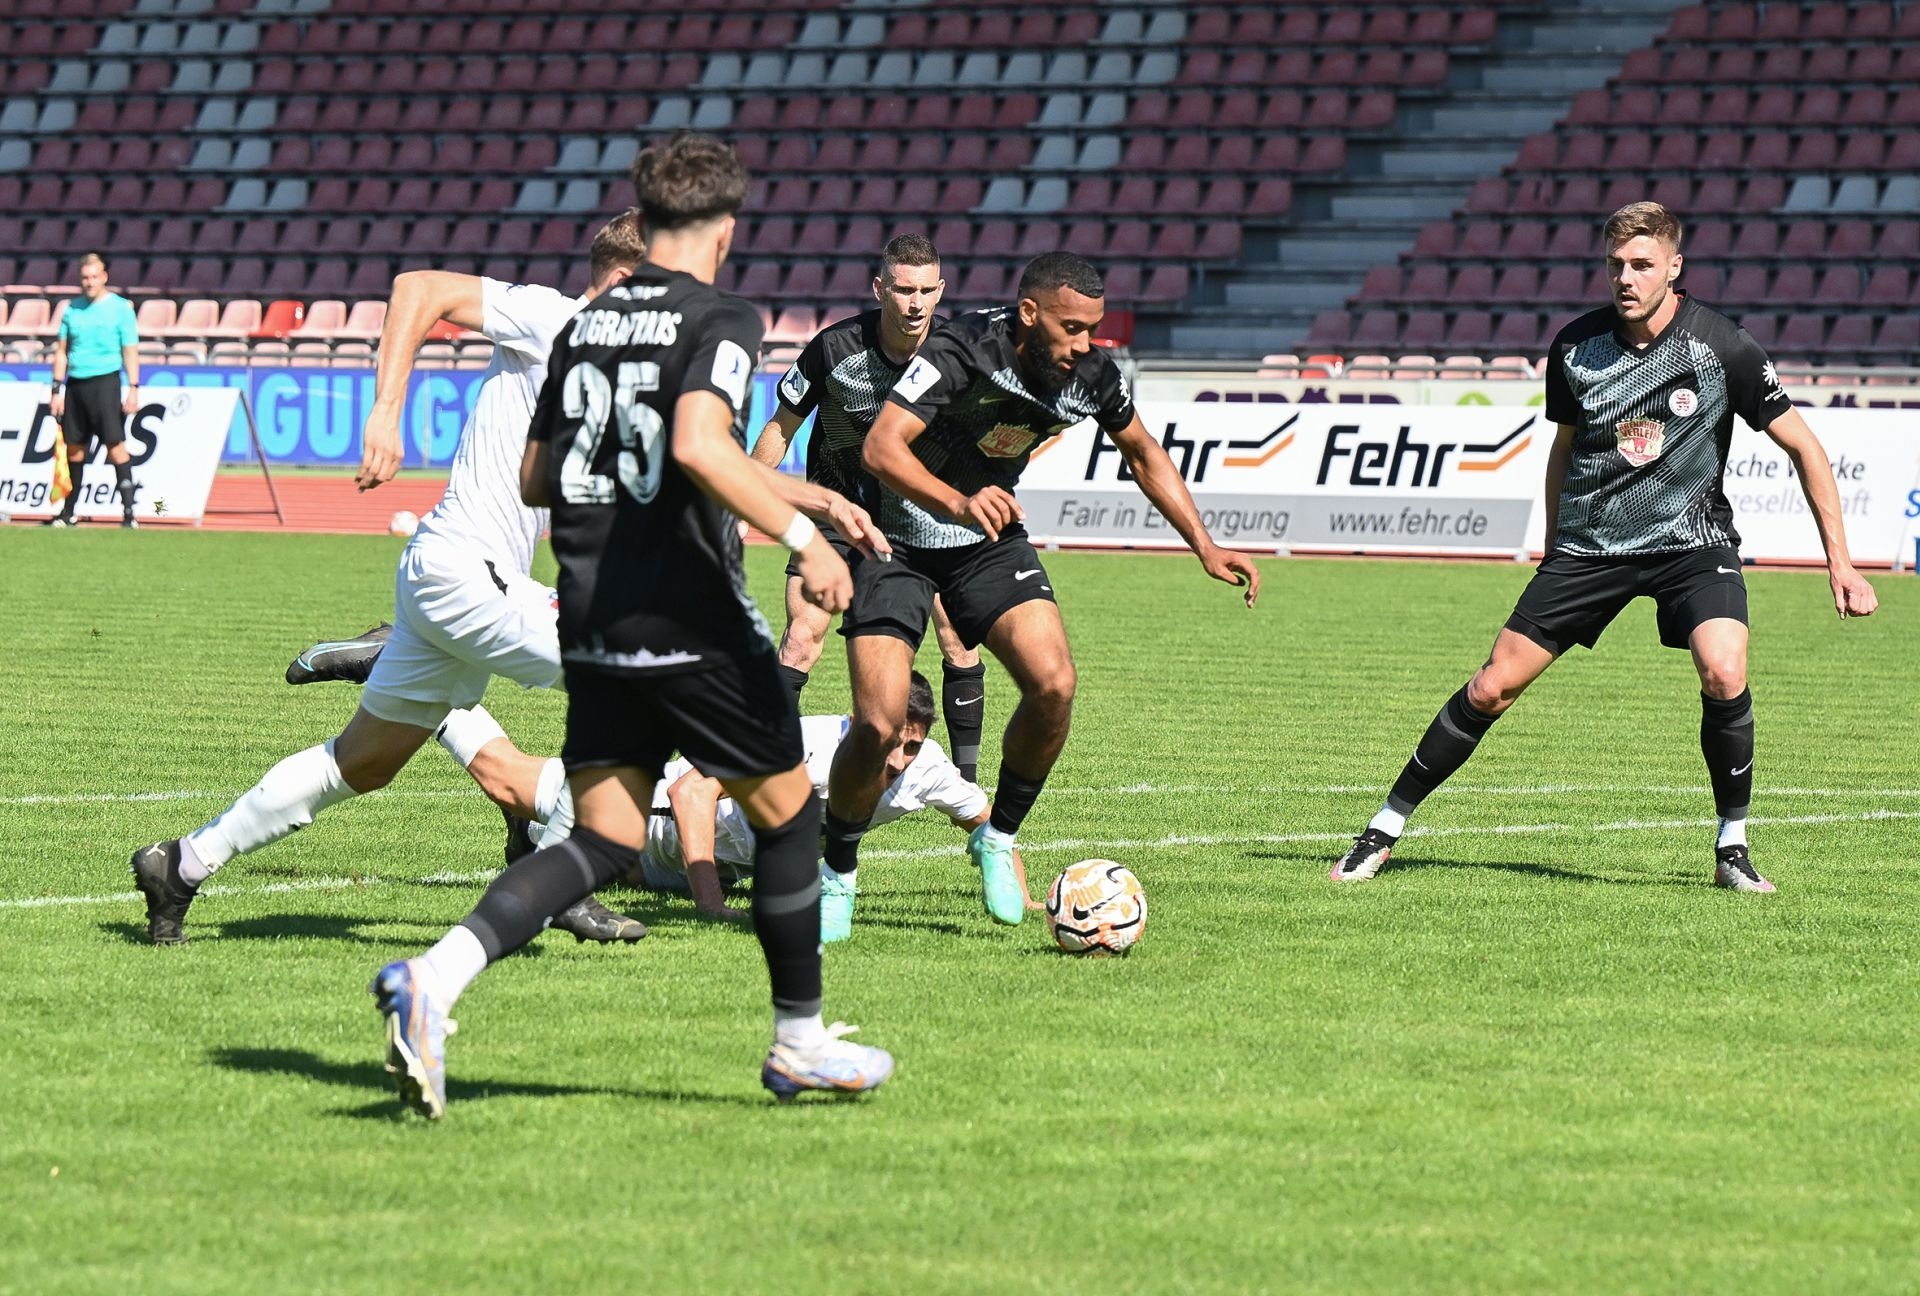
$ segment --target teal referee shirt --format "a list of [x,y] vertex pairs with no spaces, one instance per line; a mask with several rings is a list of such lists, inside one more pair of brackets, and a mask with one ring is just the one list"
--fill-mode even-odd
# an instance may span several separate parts
[[135,311],[128,299],[113,293],[106,293],[96,300],[78,297],[67,306],[57,336],[67,343],[68,380],[86,379],[119,372],[123,366],[122,348],[139,344]]

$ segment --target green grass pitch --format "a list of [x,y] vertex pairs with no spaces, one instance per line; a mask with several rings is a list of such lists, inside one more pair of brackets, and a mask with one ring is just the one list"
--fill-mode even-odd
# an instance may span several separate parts
[[[1477,664],[1528,573],[1519,567],[1275,560],[1254,612],[1185,557],[1051,556],[1082,676],[1073,740],[1022,837],[1036,890],[1077,857],[1113,855],[1143,878],[1152,916],[1132,958],[1090,963],[1054,953],[1041,921],[1001,930],[982,914],[957,832],[910,820],[871,837],[854,940],[827,955],[827,1009],[898,1055],[896,1079],[867,1100],[774,1106],[756,1084],[768,1027],[765,978],[751,934],[694,920],[685,903],[610,891],[654,928],[640,947],[602,950],[550,933],[482,979],[459,1005],[444,1123],[404,1115],[387,1086],[366,982],[382,962],[422,948],[469,909],[500,852],[499,816],[432,746],[387,792],[335,808],[301,835],[229,866],[189,915],[190,947],[148,947],[125,865],[134,847],[194,828],[282,756],[334,734],[357,700],[347,686],[285,687],[284,664],[311,639],[357,631],[389,612],[395,540],[0,529],[6,608],[0,686],[0,1292],[1170,1292],[1913,1291],[1920,1274],[1920,954],[1919,582],[1879,576],[1880,616],[1839,624],[1819,574],[1753,574],[1759,754],[1755,856],[1781,892],[1761,898],[1714,890],[1695,681],[1685,656],[1656,648],[1648,604],[1551,672],[1422,814],[1387,874],[1351,890],[1327,882],[1328,862],[1365,821],[1434,710]],[[496,684],[487,703],[529,750],[558,748],[560,699]],[[808,690],[809,711],[846,704],[837,639]],[[751,552],[753,585],[777,621],[778,553]],[[996,672],[986,706],[997,726],[1013,694]]]

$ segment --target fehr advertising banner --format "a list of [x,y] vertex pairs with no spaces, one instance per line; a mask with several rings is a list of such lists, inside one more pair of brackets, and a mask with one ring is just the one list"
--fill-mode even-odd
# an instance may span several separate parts
[[[1251,550],[1516,556],[1544,548],[1543,483],[1555,427],[1526,407],[1275,406],[1148,402],[1140,414],[1187,483],[1216,542]],[[1044,544],[1178,546],[1183,542],[1140,493],[1113,442],[1088,422],[1041,446],[1017,489],[1031,535]],[[1920,415],[1894,411],[1809,411],[1835,472],[1854,560],[1871,566],[1913,561],[1912,538],[1920,512]],[[1819,538],[1790,462],[1769,437],[1736,423],[1725,485],[1747,557],[1756,561],[1813,562],[1823,558]]]
[[[141,519],[157,517],[197,519],[202,517],[240,395],[233,389],[179,387],[143,392],[143,403],[126,421],[128,451],[137,484],[136,511]],[[58,426],[51,416],[49,387],[41,384],[0,383],[0,511],[15,514],[52,514],[59,507],[49,499]],[[75,512],[81,518],[119,519],[122,509],[103,443],[93,445]]]

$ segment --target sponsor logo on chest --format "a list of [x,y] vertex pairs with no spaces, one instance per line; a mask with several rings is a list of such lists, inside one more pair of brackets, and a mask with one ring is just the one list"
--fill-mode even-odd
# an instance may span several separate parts
[[1663,451],[1665,424],[1647,417],[1622,421],[1616,424],[1617,451],[1633,466],[1639,467],[1658,459]]

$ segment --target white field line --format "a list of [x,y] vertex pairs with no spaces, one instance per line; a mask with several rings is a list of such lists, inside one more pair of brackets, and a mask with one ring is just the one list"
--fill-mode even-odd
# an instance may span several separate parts
[[[1023,853],[1037,855],[1091,848],[1103,850],[1144,850],[1199,846],[1266,845],[1351,841],[1350,832],[1309,832],[1284,834],[1170,835],[1152,839],[1110,839],[1064,838],[1022,845]],[[1432,839],[1479,835],[1540,835],[1557,833],[1655,831],[1709,828],[1718,821],[1711,818],[1662,820],[1624,820],[1592,825],[1557,823],[1471,827],[1410,828],[1402,837]],[[358,877],[324,876],[252,887],[210,884],[201,888],[201,894],[268,894],[399,885],[403,880],[367,875]],[[1782,826],[1920,819],[1920,811],[1880,809],[1855,814],[1828,814],[1753,818],[1754,825]],[[0,910],[130,903],[135,893],[131,889],[117,894],[0,899]],[[907,860],[948,858],[957,854],[958,846],[934,848],[867,850],[862,857],[871,860]],[[461,873],[437,873],[413,882],[444,885],[478,884],[491,880],[500,870],[484,869]]]
[[[1384,796],[1387,785],[1330,784],[1326,785],[1287,784],[1223,785],[1137,783],[1124,785],[1047,787],[1044,796],[1167,795],[1231,794],[1238,795],[1311,795],[1362,794]],[[1587,794],[1627,794],[1641,796],[1662,792],[1678,795],[1707,795],[1713,790],[1705,785],[1652,788],[1642,785],[1564,783],[1510,786],[1478,785],[1447,785],[1435,791],[1434,796],[1541,796]],[[0,806],[46,806],[177,801],[202,799],[229,800],[236,794],[231,791],[188,789],[184,790],[63,794],[47,793],[0,797]],[[1755,796],[1792,796],[1821,798],[1882,797],[1901,799],[1920,799],[1920,788],[1843,788],[1755,787]],[[480,795],[475,788],[386,790],[371,795],[379,799],[445,799]]]

